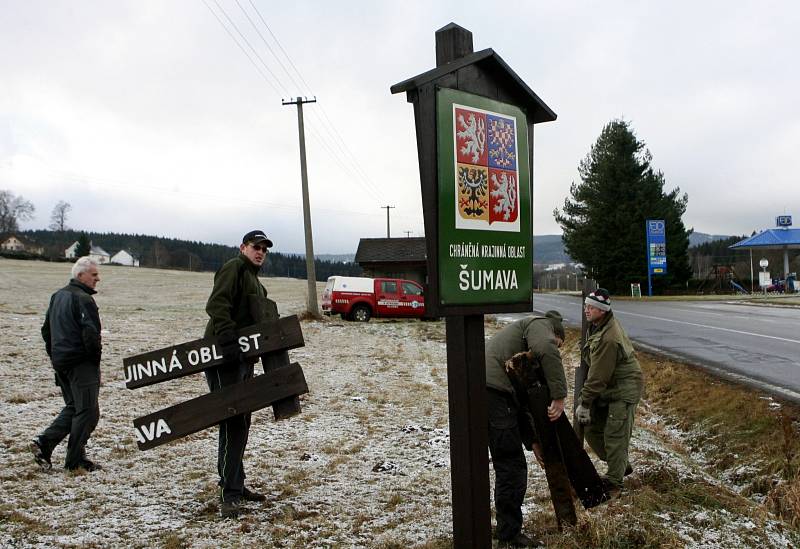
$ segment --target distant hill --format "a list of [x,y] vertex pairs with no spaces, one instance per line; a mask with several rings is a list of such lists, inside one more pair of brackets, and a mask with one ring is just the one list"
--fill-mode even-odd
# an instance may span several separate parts
[[[565,251],[562,239],[562,235],[534,235],[534,263],[541,264],[567,263],[573,261]],[[693,232],[689,238],[689,244],[690,248],[717,241],[731,238],[731,235],[722,235]]]
[[728,239],[733,235],[715,235],[703,233],[695,232],[690,235],[689,240],[689,248],[694,247],[711,242]]
[[573,261],[565,252],[562,239],[562,235],[534,235],[534,244],[533,255],[534,263],[541,264],[568,263]]

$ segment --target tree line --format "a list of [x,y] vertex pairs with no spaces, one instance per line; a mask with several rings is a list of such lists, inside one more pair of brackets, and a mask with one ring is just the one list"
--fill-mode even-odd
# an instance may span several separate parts
[[[19,232],[21,236],[29,238],[45,248],[45,256],[52,258],[63,258],[67,247],[84,239],[112,254],[123,249],[132,254],[140,263],[140,267],[164,268],[194,271],[215,271],[227,261],[239,253],[238,247],[138,234],[130,234],[83,232],[69,229],[64,231],[42,230],[30,230]],[[306,278],[306,265],[304,256],[272,252],[268,254],[261,272],[267,276],[298,278]],[[338,261],[329,261],[316,259],[315,264],[317,281],[324,281],[331,275],[360,276],[362,272],[361,267],[354,263]]]

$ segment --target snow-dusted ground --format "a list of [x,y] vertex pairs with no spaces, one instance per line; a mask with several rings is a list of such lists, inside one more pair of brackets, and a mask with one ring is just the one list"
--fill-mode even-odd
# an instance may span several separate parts
[[[63,404],[38,333],[50,294],[67,281],[69,265],[0,260],[0,331],[3,343],[0,359],[0,457],[5,465],[0,473],[0,546],[5,547],[281,547],[411,547],[417,545],[447,545],[451,530],[449,456],[444,328],[441,322],[381,321],[359,324],[330,319],[302,323],[306,346],[289,353],[303,367],[311,392],[302,398],[303,414],[276,424],[269,409],[255,413],[245,462],[249,486],[268,495],[267,503],[249,505],[251,511],[237,520],[218,519],[216,481],[216,429],[207,430],[168,445],[141,453],[136,447],[132,425],[133,418],[208,392],[201,374],[136,390],[123,386],[123,357],[201,337],[206,318],[203,308],[212,284],[212,274],[102,267],[97,299],[104,328],[100,422],[87,447],[89,457],[106,468],[91,474],[67,474],[62,468],[65,442],[54,452],[54,470],[41,473],[26,448],[30,439],[48,425]],[[686,546],[706,547],[793,546],[781,526],[763,513],[756,519],[727,510],[697,509],[689,514],[666,513],[653,519],[671,524]],[[669,430],[654,412],[642,407],[632,457],[637,466],[632,482],[652,468],[666,468],[679,477],[717,484],[683,448],[680,434]],[[306,282],[286,279],[263,280],[283,315],[302,312]],[[530,458],[530,483],[524,511],[530,522],[544,514],[547,522],[554,523],[542,472]],[[624,505],[611,504],[580,515],[582,521],[625,513]],[[572,348],[564,358],[570,371],[578,356]],[[489,321],[487,335],[495,329]]]

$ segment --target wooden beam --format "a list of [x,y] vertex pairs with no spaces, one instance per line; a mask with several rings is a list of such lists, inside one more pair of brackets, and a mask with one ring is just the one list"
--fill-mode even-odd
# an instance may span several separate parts
[[[124,374],[127,388],[133,389],[150,385],[200,372],[209,368],[221,365],[224,361],[216,337],[210,337],[152,351],[123,359]],[[297,348],[305,345],[299,321],[295,314],[281,319],[262,322],[237,331],[240,347],[245,358],[255,358],[268,353]]]
[[260,375],[253,378],[135,419],[134,424],[139,450],[147,450],[210,427],[230,417],[255,411],[268,406],[274,402],[309,392],[300,364],[294,363],[290,365],[270,370],[269,375]]

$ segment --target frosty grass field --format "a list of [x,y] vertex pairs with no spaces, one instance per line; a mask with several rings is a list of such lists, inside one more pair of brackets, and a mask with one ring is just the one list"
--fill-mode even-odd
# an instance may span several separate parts
[[[311,393],[302,397],[303,414],[276,424],[269,408],[255,413],[245,460],[248,485],[267,494],[267,502],[253,505],[238,521],[218,518],[216,479],[216,428],[146,452],[137,450],[132,422],[134,418],[208,392],[203,376],[196,375],[136,390],[125,388],[122,358],[201,337],[206,320],[204,305],[212,284],[212,274],[102,266],[97,298],[103,325],[101,420],[87,447],[88,456],[104,466],[103,472],[71,474],[62,470],[65,442],[55,451],[53,471],[40,472],[26,447],[30,439],[49,423],[63,404],[39,334],[50,294],[67,281],[69,265],[0,259],[0,332],[4,337],[0,360],[0,451],[4,465],[0,478],[0,547],[447,547],[451,545],[450,477],[444,322],[390,321],[351,323],[336,318],[301,322],[306,346],[289,352],[292,360],[302,364]],[[529,454],[529,486],[524,509],[528,531],[545,537],[550,547],[580,547],[595,535],[598,546],[614,546],[610,526],[632,516],[643,522],[646,537],[669,547],[791,547],[799,541],[795,532],[704,470],[703,456],[688,451],[682,434],[669,426],[645,401],[640,405],[631,458],[636,467],[626,497],[588,512],[579,509],[579,527],[558,533],[542,472]],[[666,475],[675,483],[688,482],[728,492],[734,504],[705,506],[701,503],[661,510],[647,517],[631,514],[654,478]],[[262,279],[283,316],[302,312],[307,284],[300,279]],[[579,357],[573,333],[564,352],[568,381]],[[487,317],[487,336],[496,331],[498,322]]]

